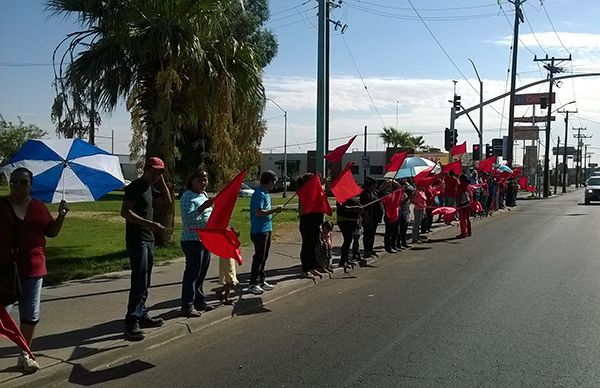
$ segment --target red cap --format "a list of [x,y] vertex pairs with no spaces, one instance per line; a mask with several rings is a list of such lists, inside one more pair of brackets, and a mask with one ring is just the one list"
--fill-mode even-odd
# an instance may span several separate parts
[[145,167],[154,168],[152,169],[160,170],[164,170],[165,168],[164,162],[159,158],[157,157],[150,157],[146,162]]

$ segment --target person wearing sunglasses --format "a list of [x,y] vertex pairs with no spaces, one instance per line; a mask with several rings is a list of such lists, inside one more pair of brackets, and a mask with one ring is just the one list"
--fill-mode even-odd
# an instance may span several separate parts
[[[22,295],[18,301],[20,324],[20,330],[31,349],[35,329],[40,319],[40,306],[43,277],[47,274],[45,253],[46,237],[54,237],[58,235],[69,208],[64,200],[59,204],[57,218],[53,217],[44,203],[31,197],[31,192],[33,181],[33,175],[30,170],[21,167],[12,171],[9,180],[9,195],[0,199],[0,256],[0,270],[8,265],[14,265],[12,261],[16,260],[22,288]],[[38,362],[23,351],[18,358],[17,367],[27,373],[33,373],[39,369]],[[6,306],[8,311],[12,310],[12,306]]]

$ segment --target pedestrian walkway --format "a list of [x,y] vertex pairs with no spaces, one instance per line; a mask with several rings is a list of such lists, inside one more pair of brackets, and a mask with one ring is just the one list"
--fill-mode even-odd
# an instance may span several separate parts
[[[204,328],[226,319],[245,314],[306,287],[314,287],[314,281],[300,278],[299,241],[272,244],[267,270],[269,283],[276,285],[276,289],[260,295],[249,294],[247,288],[252,252],[252,246],[241,250],[246,263],[238,269],[239,284],[236,290],[242,292],[231,295],[237,300],[233,306],[219,305],[211,289],[218,287],[218,258],[213,258],[205,283],[204,291],[208,296],[208,302],[218,307],[214,311],[204,313],[198,318],[184,318],[179,316],[181,282],[184,266],[183,258],[154,268],[148,303],[152,315],[162,317],[166,324],[160,328],[145,330],[147,338],[137,343],[125,341],[123,335],[123,318],[125,314],[129,284],[129,270],[43,288],[41,320],[33,342],[33,350],[42,369],[33,375],[25,376],[16,368],[16,357],[18,349],[5,339],[0,340],[0,386],[17,386],[34,384],[41,386],[54,381],[73,381],[73,376],[116,361],[124,356],[200,331]],[[381,259],[388,255],[383,251],[383,225],[380,225],[375,245]],[[339,247],[343,238],[337,231],[334,235],[334,246]],[[450,228],[442,224],[434,224],[434,231]],[[399,257],[410,254],[410,250],[395,254]],[[13,316],[18,323],[18,309],[14,309]],[[333,276],[343,276],[341,268]]]

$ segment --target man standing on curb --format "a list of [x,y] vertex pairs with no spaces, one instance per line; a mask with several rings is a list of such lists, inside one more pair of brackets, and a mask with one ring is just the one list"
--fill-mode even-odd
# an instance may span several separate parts
[[[154,233],[160,233],[164,231],[164,226],[157,222],[153,222],[153,201],[155,197],[160,201],[170,204],[172,201],[169,190],[165,183],[163,175],[165,167],[163,161],[156,157],[151,157],[146,162],[142,176],[132,182],[126,187],[120,215],[126,220],[126,246],[130,261],[131,271],[131,285],[129,295],[124,334],[127,340],[136,341],[145,339],[142,328],[159,327],[163,325],[163,320],[159,318],[150,318],[145,303],[147,299],[153,265],[154,245]],[[158,183],[160,193],[153,186]]]
[[249,286],[250,292],[257,295],[261,294],[266,290],[272,290],[274,287],[266,282],[265,266],[268,256],[271,244],[272,222],[272,214],[281,212],[283,208],[279,206],[275,208],[271,209],[271,199],[269,193],[273,188],[277,180],[277,176],[275,172],[268,170],[261,173],[260,184],[253,193],[250,203],[250,236],[254,246],[255,251],[252,261],[251,274]]

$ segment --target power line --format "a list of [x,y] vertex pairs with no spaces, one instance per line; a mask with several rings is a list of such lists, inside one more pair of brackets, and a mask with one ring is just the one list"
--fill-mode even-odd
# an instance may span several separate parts
[[384,122],[372,96],[366,84],[358,67],[350,49],[343,35],[341,36],[342,40],[347,50],[356,70],[360,78],[365,90],[367,93],[376,112],[383,126],[385,126],[385,122]]
[[524,12],[523,11],[523,15],[526,22],[535,40],[538,45],[542,50],[545,54],[547,54],[546,50],[543,48],[536,35],[531,25],[526,13]]
[[[492,7],[496,7],[497,3],[490,3],[486,5],[467,6],[461,7],[435,8],[423,8],[420,10],[424,11],[443,12],[457,10],[464,10],[471,9]],[[349,1],[355,1],[361,3],[366,4],[377,7],[389,9],[408,10],[412,10],[412,8],[404,7],[387,6],[363,0],[346,0],[346,4]]]
[[543,0],[540,0],[540,4],[542,9],[543,9],[550,24],[556,36],[564,49],[571,55],[571,53],[567,47],[565,46],[557,32],[553,24],[545,6]]
[[307,0],[302,3],[296,6],[281,10],[270,15],[271,17],[277,15],[291,11],[296,10],[300,7],[301,7],[311,2],[313,0]]

